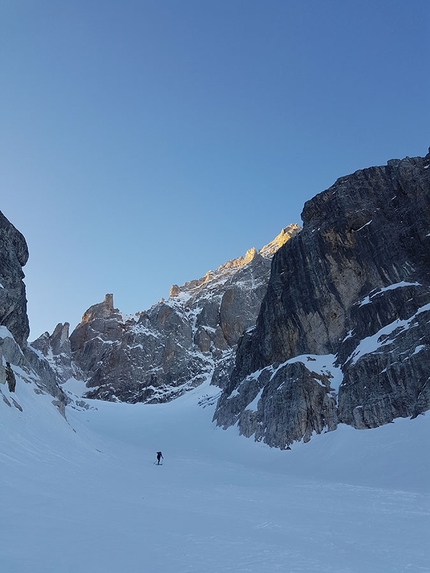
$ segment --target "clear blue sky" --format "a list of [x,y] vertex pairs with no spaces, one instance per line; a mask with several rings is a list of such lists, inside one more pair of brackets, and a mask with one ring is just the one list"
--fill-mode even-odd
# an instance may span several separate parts
[[67,320],[74,328],[87,308],[113,291],[115,305],[127,314],[146,309],[169,293],[169,285],[198,278],[227,260],[244,254],[249,247],[262,248],[287,224],[299,221],[304,202],[331,185],[338,177],[371,165],[385,164],[389,158],[426,154],[430,141],[430,1],[424,0],[87,0],[0,0],[0,209],[27,238],[31,259],[25,268],[31,339]]

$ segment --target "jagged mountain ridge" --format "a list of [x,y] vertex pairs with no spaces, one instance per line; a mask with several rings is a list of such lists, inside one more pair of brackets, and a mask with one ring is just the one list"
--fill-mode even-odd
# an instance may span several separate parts
[[210,378],[221,380],[231,369],[238,340],[245,330],[254,325],[268,283],[272,258],[277,249],[299,231],[298,225],[289,225],[271,242],[260,250],[250,249],[245,256],[229,261],[200,279],[188,282],[181,286],[173,285],[168,300],[162,300],[148,310],[134,315],[124,315],[113,306],[113,295],[106,295],[104,301],[89,308],[84,314],[81,322],[69,336],[69,324],[59,324],[52,335],[46,333],[31,344],[45,356],[63,381],[71,376],[84,380],[88,388],[86,397],[133,402],[160,402],[170,400]]
[[225,428],[237,423],[242,434],[284,449],[296,440],[309,440],[312,434],[335,429],[340,422],[362,429],[383,425],[398,417],[416,416],[430,408],[430,153],[425,157],[389,161],[387,166],[365,169],[339,179],[334,185],[305,204],[302,231],[275,254],[268,288],[254,330],[246,332],[239,343],[235,367],[218,402],[214,420]]

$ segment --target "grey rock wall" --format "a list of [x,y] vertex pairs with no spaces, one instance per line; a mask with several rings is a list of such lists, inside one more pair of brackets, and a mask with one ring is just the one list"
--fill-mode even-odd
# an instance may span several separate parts
[[[286,447],[294,441],[309,439],[312,433],[334,428],[339,421],[360,428],[374,427],[392,421],[395,417],[415,416],[429,408],[430,231],[430,156],[388,161],[386,166],[368,168],[339,179],[334,185],[305,204],[303,212],[303,230],[282,247],[274,256],[270,280],[254,330],[245,334],[240,341],[235,364],[218,404],[215,418],[224,428],[237,422],[242,433],[264,440],[271,445]],[[325,355],[333,357],[331,368],[340,367],[343,381],[336,392],[312,382],[319,376],[306,362],[306,355]],[[256,384],[264,386],[257,410],[250,419],[246,386]],[[292,371],[288,362],[303,355],[302,375]],[[273,379],[264,381],[268,370],[280,364],[286,364]]]
[[24,274],[22,269],[28,261],[29,254],[27,244],[23,236],[8,220],[0,211],[0,325],[5,325],[22,348],[26,345],[29,333],[29,324],[27,314],[27,304],[25,286],[23,280]]
[[10,391],[15,389],[15,385],[24,382],[33,384],[37,392],[51,394],[55,399],[55,404],[64,415],[64,407],[68,400],[59,386],[59,380],[47,361],[28,346],[29,324],[27,313],[27,303],[23,269],[28,260],[29,254],[25,238],[0,211],[0,328],[0,358],[0,393],[4,402],[10,406],[13,405],[22,411],[22,407],[18,403],[16,399],[11,397],[7,398],[5,390],[7,384]]

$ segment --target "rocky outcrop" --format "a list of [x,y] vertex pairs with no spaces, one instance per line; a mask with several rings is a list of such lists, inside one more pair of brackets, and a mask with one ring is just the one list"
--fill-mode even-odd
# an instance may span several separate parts
[[54,398],[52,402],[59,410],[61,414],[65,416],[65,406],[69,401],[60,387],[58,378],[46,359],[28,346],[23,349],[18,344],[10,331],[4,326],[0,326],[0,398],[10,407],[15,406],[20,412],[24,410],[17,397],[13,395],[19,384],[29,384],[37,394],[48,394]]
[[40,336],[37,340],[33,342],[29,348],[36,350],[40,357],[46,358],[51,368],[59,380],[63,382],[68,379],[73,378],[80,380],[83,379],[83,373],[72,360],[71,351],[71,344],[69,336],[70,325],[67,322],[63,324],[58,324],[51,335],[47,332]]
[[5,403],[9,406],[15,406],[19,411],[24,410],[15,397],[10,396],[15,393],[17,383],[30,383],[38,393],[52,394],[56,407],[64,414],[64,407],[68,400],[60,388],[58,379],[47,361],[28,346],[29,324],[27,313],[27,304],[25,286],[23,281],[24,275],[22,268],[27,262],[29,255],[27,246],[24,236],[0,213],[0,395]]
[[[32,344],[51,361],[58,374],[64,364],[63,380],[67,379],[74,368],[74,376],[85,380],[87,388],[86,397],[133,402],[160,402],[170,400],[210,378],[221,382],[231,370],[237,343],[244,330],[254,326],[269,278],[272,257],[278,248],[298,232],[298,225],[292,225],[282,231],[278,237],[259,251],[251,248],[245,256],[230,261],[198,280],[191,281],[181,286],[172,285],[169,300],[162,300],[148,310],[134,315],[124,315],[114,307],[112,294],[108,294],[103,302],[93,306],[83,315],[82,320],[69,337],[70,351],[62,352],[68,337],[63,337],[61,345],[55,344],[55,333],[50,337],[47,333]],[[64,325],[58,325],[56,333],[64,332]]]
[[27,314],[27,304],[25,286],[23,280],[24,274],[22,269],[28,261],[29,254],[27,244],[23,236],[8,220],[0,211],[0,325],[5,325],[13,335],[16,341],[22,348],[26,345],[29,332],[29,324]]
[[[408,158],[389,161],[386,166],[369,168],[339,179],[334,185],[305,204],[303,212],[303,230],[282,247],[274,256],[271,276],[255,329],[244,334],[240,341],[234,370],[226,383],[215,414],[216,422],[225,427],[237,423],[241,432],[283,449],[298,439],[308,440],[312,433],[334,428],[341,422],[360,428],[374,427],[391,421],[397,417],[414,416],[430,408],[429,366],[430,362],[430,154],[423,158]],[[315,356],[325,356],[325,374],[311,366]],[[338,377],[337,387],[331,388],[331,378]]]

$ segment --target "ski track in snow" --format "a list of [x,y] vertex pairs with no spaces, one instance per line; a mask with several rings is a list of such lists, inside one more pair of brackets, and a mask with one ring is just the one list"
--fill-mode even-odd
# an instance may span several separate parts
[[[335,432],[314,436],[309,444],[294,444],[291,451],[280,451],[239,436],[236,428],[224,431],[212,425],[213,405],[202,408],[197,403],[220,391],[206,384],[166,405],[131,405],[89,401],[90,410],[67,409],[67,423],[51,404],[52,397],[36,395],[31,386],[18,379],[15,398],[23,408],[23,413],[1,402],[0,431],[1,480],[0,571],[7,573],[265,573],[281,571],[285,573],[404,573],[430,571],[429,415],[412,420],[400,420],[376,430],[358,431],[341,425]],[[155,452],[161,449],[165,458],[162,466],[155,465]]]

